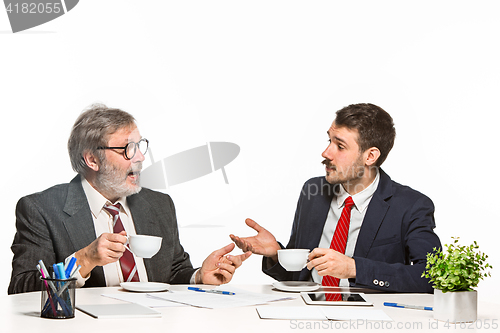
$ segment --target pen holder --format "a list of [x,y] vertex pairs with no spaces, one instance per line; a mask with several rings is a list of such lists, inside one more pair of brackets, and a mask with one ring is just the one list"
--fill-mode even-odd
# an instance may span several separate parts
[[76,278],[68,279],[61,279],[41,278],[42,282],[41,301],[41,317],[45,318],[60,319],[74,318],[75,310],[75,298]]

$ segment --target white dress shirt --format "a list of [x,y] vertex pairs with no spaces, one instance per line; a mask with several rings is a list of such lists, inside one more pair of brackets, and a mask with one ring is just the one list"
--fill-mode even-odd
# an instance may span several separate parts
[[[90,185],[86,179],[82,176],[82,185],[89,204],[93,219],[96,236],[96,238],[105,233],[113,233],[113,217],[107,210],[103,208],[105,205],[121,203],[120,214],[120,218],[127,235],[136,235],[136,233],[132,217],[127,203],[126,198],[120,198],[116,203],[111,203],[95,189]],[[106,282],[106,286],[118,286],[124,281],[119,261],[117,261],[103,266],[104,274]],[[140,281],[144,283],[148,281],[147,275],[143,259],[134,256]],[[81,287],[90,276],[84,279],[77,273],[77,286]]]
[[[351,216],[347,241],[346,246],[345,255],[349,257],[353,256],[356,243],[360,229],[366,213],[367,208],[378,186],[380,175],[378,169],[376,176],[373,182],[361,192],[351,196],[354,202],[351,212]],[[338,195],[333,198],[331,203],[329,212],[326,220],[321,238],[318,247],[321,248],[329,248],[339,219],[340,219],[344,205],[344,201],[350,196],[341,185]],[[321,284],[322,278],[314,268],[311,273],[312,280]],[[349,286],[348,279],[341,279],[338,286],[345,287]]]

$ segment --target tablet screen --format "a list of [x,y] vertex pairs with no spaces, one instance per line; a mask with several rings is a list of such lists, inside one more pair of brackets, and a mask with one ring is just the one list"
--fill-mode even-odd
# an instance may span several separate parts
[[316,302],[365,302],[365,299],[361,295],[352,293],[344,293],[334,292],[330,293],[326,292],[327,293],[308,293],[310,300]]

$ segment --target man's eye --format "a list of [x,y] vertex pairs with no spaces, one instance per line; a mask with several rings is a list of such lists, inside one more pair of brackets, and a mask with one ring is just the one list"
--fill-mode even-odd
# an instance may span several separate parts
[[342,150],[345,148],[341,145],[338,145],[338,147],[341,151]]

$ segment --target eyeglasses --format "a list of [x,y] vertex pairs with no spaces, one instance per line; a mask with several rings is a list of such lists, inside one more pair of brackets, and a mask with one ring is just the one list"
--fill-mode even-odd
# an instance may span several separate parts
[[128,144],[123,147],[97,147],[97,149],[124,149],[125,158],[128,160],[132,159],[135,155],[137,151],[137,148],[144,156],[148,150],[149,142],[147,139],[143,138],[139,142],[135,143],[136,142],[132,142],[126,143]]

